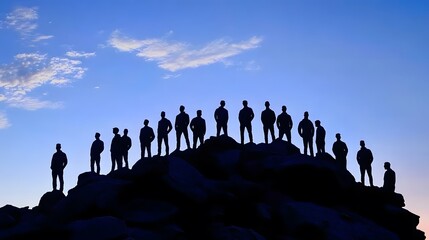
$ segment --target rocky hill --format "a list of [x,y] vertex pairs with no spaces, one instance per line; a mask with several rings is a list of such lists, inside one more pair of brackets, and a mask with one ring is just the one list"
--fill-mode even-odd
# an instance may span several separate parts
[[228,239],[318,240],[362,239],[371,240],[425,240],[425,233],[416,229],[420,217],[405,209],[404,198],[399,194],[388,193],[377,187],[366,187],[359,184],[349,172],[338,167],[334,159],[328,154],[314,158],[300,154],[299,149],[288,142],[277,140],[270,144],[249,144],[242,146],[230,137],[222,136],[217,138],[212,137],[196,150],[173,152],[169,157],[157,157],[141,159],[130,169],[121,169],[107,175],[98,175],[89,171],[80,175],[76,186],[65,195],[58,191],[48,192],[41,197],[39,205],[33,208],[19,208],[9,205],[0,208],[0,239],[74,239],[78,240],[137,239],[159,240],[163,239],[218,240]]

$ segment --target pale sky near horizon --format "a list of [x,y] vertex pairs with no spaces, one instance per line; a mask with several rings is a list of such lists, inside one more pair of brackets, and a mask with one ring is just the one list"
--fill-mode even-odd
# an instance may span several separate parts
[[[127,128],[134,144],[130,151],[130,165],[135,164],[140,154],[138,135],[145,118],[155,130],[162,110],[173,123],[180,105],[184,105],[192,119],[199,108],[207,122],[207,138],[215,134],[214,112],[223,98],[230,115],[229,134],[239,141],[238,113],[245,98],[256,114],[253,124],[255,143],[263,142],[262,126],[259,119],[266,100],[270,100],[272,109],[279,115],[282,104],[286,105],[294,123],[291,142],[303,149],[296,128],[306,110],[312,121],[320,119],[327,132],[326,147],[329,154],[338,131],[349,146],[348,168],[357,181],[360,176],[355,156],[362,138],[374,154],[373,172],[375,185],[382,186],[383,162],[390,161],[397,175],[397,192],[404,194],[407,209],[420,216],[419,230],[429,231],[429,171],[428,155],[429,111],[427,105],[429,101],[429,3],[424,1],[343,1],[338,0],[316,1],[241,1],[237,0],[199,1],[94,1],[6,0],[0,2],[0,162],[0,206],[10,204],[20,207],[37,205],[41,196],[52,188],[49,164],[57,142],[61,143],[70,160],[65,172],[65,191],[75,186],[79,174],[89,170],[89,148],[97,131],[107,147],[102,156],[101,173],[106,174],[110,169],[109,149],[113,127]],[[170,135],[170,148],[175,149],[175,135],[173,131]],[[152,144],[152,152],[156,152],[156,144]]]

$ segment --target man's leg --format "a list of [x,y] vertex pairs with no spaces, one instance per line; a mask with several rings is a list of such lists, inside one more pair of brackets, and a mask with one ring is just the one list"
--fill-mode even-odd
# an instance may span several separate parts
[[371,165],[370,164],[367,168],[367,171],[369,179],[370,186],[372,187],[374,186],[373,184],[372,169]]
[[164,138],[164,141],[166,149],[166,156],[170,155],[169,154],[169,148],[168,135],[166,134]]
[[247,127],[248,132],[249,136],[249,139],[250,143],[253,143],[253,139],[252,128],[252,126],[250,122]]
[[63,171],[60,171],[58,174],[60,185],[59,191],[60,190],[62,192],[63,192],[64,186]]
[[187,146],[188,149],[192,148],[190,147],[190,143],[188,134],[188,130],[186,128],[183,132]]
[[125,164],[125,168],[129,168],[128,159],[128,151],[125,151],[123,155],[124,162]]
[[264,125],[263,128],[264,138],[265,144],[268,144],[268,127]]
[[287,140],[290,144],[291,142],[291,132],[289,129],[287,132],[286,130],[286,134]]
[[361,181],[361,182],[365,187],[365,167],[361,166],[360,167]]
[[303,149],[304,155],[307,155],[307,150],[308,140],[305,138],[303,138],[303,145],[304,151]]
[[313,138],[310,138],[308,144],[309,142],[309,145],[310,155],[314,157],[313,144]]
[[57,190],[56,177],[57,175],[55,171],[52,171],[52,182],[53,190]]
[[221,126],[221,124],[217,123],[216,128],[217,128],[216,135],[218,138],[220,136]]
[[97,158],[95,161],[96,165],[96,170],[97,174],[100,174],[100,162],[101,158]]
[[180,150],[180,142],[181,134],[182,134],[181,130],[177,130],[176,133],[176,150]]
[[275,139],[274,129],[274,125],[271,125],[269,129],[269,131],[271,132],[271,136],[273,142]]
[[115,169],[115,164],[116,160],[115,157],[116,157],[114,153],[111,153],[111,160],[112,164],[111,171],[112,173]]

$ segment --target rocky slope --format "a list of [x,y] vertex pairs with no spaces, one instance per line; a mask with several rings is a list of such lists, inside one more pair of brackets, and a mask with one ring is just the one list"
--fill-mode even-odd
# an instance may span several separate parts
[[424,233],[416,229],[420,217],[405,209],[404,198],[399,194],[390,194],[377,187],[365,187],[355,181],[354,177],[347,171],[339,168],[329,153],[315,158],[300,154],[299,149],[285,141],[277,140],[270,144],[249,144],[242,146],[229,137],[209,138],[199,149],[173,153],[168,157],[156,157],[140,160],[130,169],[120,169],[108,175],[99,175],[89,172],[80,175],[76,186],[65,195],[59,191],[48,192],[41,197],[39,205],[33,208],[19,208],[9,205],[0,208],[0,239],[74,239],[78,240],[95,239],[173,239],[218,240],[222,239],[327,240],[347,239],[402,240],[418,240],[425,239]]

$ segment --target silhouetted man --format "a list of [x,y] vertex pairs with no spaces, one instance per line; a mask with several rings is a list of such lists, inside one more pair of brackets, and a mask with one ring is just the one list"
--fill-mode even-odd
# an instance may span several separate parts
[[304,119],[299,123],[298,128],[298,132],[300,136],[301,136],[303,140],[304,150],[304,154],[307,155],[307,148],[311,149],[310,150],[310,156],[314,156],[313,148],[313,144],[314,128],[313,123],[308,119],[309,115],[307,111],[304,114]]
[[64,186],[63,173],[64,169],[68,163],[66,154],[65,153],[61,151],[61,144],[57,143],[56,146],[56,153],[54,153],[52,159],[51,163],[52,177],[53,190],[57,190],[57,186],[56,179],[58,177],[60,185],[59,191],[63,192]]
[[149,122],[149,120],[145,119],[144,122],[144,126],[145,127],[141,128],[139,137],[140,141],[141,149],[141,159],[143,159],[145,155],[145,151],[146,149],[148,153],[148,157],[151,158],[151,143],[154,139],[155,137],[154,132],[152,128],[148,126]]
[[119,129],[116,127],[114,127],[112,133],[113,131],[114,137],[112,138],[110,150],[111,154],[111,158],[112,166],[111,171],[112,173],[115,169],[115,164],[117,165],[117,169],[123,168],[122,167],[122,160],[123,146],[122,139],[119,133]]
[[170,121],[166,118],[165,117],[165,113],[163,110],[161,113],[161,120],[159,120],[158,125],[157,131],[158,151],[158,156],[162,155],[161,154],[161,149],[162,141],[164,141],[166,150],[166,155],[169,155],[169,150],[168,135],[169,133],[172,129],[172,125]]
[[293,126],[293,124],[292,119],[290,115],[286,113],[287,108],[285,107],[287,106],[282,106],[282,113],[278,115],[277,120],[277,126],[279,130],[279,139],[282,139],[283,135],[286,135],[287,141],[291,143],[291,130]]
[[325,140],[326,132],[323,126],[321,126],[321,124],[320,120],[316,120],[315,122],[316,128],[316,142],[317,154],[325,153]]
[[337,141],[333,144],[332,150],[336,158],[337,164],[341,167],[345,169],[346,169],[346,164],[347,162],[346,157],[347,159],[348,149],[346,143],[345,144],[342,140],[341,142],[341,137],[340,133],[337,133],[336,136]]
[[271,134],[272,141],[274,141],[275,137],[274,132],[274,124],[276,121],[276,116],[273,110],[270,109],[270,105],[269,101],[266,101],[265,104],[266,109],[261,113],[261,120],[263,124],[263,128],[265,143],[268,144],[268,132],[272,133]]
[[98,133],[95,133],[95,139],[93,142],[91,146],[90,155],[91,172],[94,172],[94,165],[96,165],[96,170],[97,174],[100,174],[100,167],[101,153],[103,152],[104,148],[104,143],[101,139],[100,141],[100,133],[96,132]]
[[176,150],[180,150],[180,144],[181,136],[183,133],[187,146],[187,148],[190,149],[190,143],[188,135],[188,127],[190,120],[189,116],[185,111],[184,112],[185,108],[182,104],[179,109],[181,111],[180,112],[176,117],[175,123],[176,137],[177,141]]
[[125,165],[126,168],[129,168],[128,157],[128,152],[132,145],[132,141],[130,137],[128,135],[128,129],[124,129],[124,133],[121,140],[122,140],[122,155]]
[[361,182],[364,186],[365,185],[364,180],[365,182],[365,170],[367,173],[369,178],[370,186],[373,187],[372,169],[371,165],[373,161],[373,156],[371,150],[365,147],[365,143],[362,139],[360,142],[361,149],[357,152],[357,160],[360,167],[361,178]]
[[391,169],[391,165],[389,162],[385,162],[384,165],[385,170],[384,179],[383,189],[389,192],[392,192],[392,194],[395,190],[396,176],[395,172]]
[[190,124],[190,129],[192,130],[193,134],[193,150],[194,148],[195,150],[198,139],[200,141],[200,145],[203,144],[204,140],[204,136],[206,132],[206,124],[205,120],[200,116],[202,116],[202,112],[203,111],[199,110],[197,112],[197,117],[193,118]]
[[244,130],[247,129],[250,143],[254,142],[253,141],[252,128],[251,121],[252,121],[254,117],[254,113],[252,109],[253,108],[248,107],[248,103],[245,99],[242,103],[243,104],[243,108],[241,109],[239,113],[240,131],[241,144],[244,145]]
[[224,133],[227,137],[228,136],[227,129],[227,124],[229,116],[228,115],[228,110],[224,108],[225,104],[225,102],[223,99],[220,103],[220,107],[219,107],[215,110],[214,117],[216,121],[217,125],[216,124],[217,129],[217,133],[216,136],[220,136],[220,132],[222,128]]

